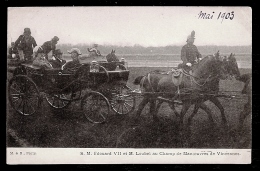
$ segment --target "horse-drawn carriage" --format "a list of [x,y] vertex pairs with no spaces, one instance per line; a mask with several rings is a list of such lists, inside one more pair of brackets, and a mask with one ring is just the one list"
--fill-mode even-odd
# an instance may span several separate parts
[[71,102],[80,101],[80,111],[82,111],[88,120],[93,123],[101,123],[105,122],[108,114],[110,113],[111,109],[118,114],[128,114],[135,108],[135,98],[127,92],[132,90],[125,84],[128,82],[129,70],[127,69],[125,61],[112,62],[102,61],[94,61],[92,62],[84,62],[78,67],[70,70],[54,69],[46,69],[28,64],[19,64],[12,70],[13,76],[9,81],[8,90],[9,100],[11,105],[15,111],[23,115],[33,115],[40,107],[42,100],[45,99],[52,108],[58,109],[62,109],[68,106]]

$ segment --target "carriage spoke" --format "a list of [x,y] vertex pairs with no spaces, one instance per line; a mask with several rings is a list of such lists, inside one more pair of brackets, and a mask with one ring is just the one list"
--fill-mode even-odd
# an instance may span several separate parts
[[59,102],[58,98],[60,98],[59,94],[56,98],[57,100],[58,105],[58,109],[60,106],[60,100]]
[[131,107],[133,107],[133,106],[126,102],[124,103]]
[[16,89],[13,87],[11,87],[11,90],[16,91],[14,92],[20,93],[21,89],[20,91]]
[[21,99],[21,101],[17,108],[18,110],[23,102],[23,99]]
[[127,102],[132,101],[133,101],[133,97],[132,99],[125,99],[125,101],[129,101]]
[[125,104],[124,102],[124,106],[126,109],[128,113],[130,111]]
[[124,105],[121,105],[121,108],[122,112],[121,112],[123,115],[124,108],[123,110]]
[[13,97],[11,98],[16,99],[12,101],[15,102],[19,100],[21,98],[17,97]]
[[[35,111],[34,107],[33,106],[32,104],[31,106],[31,101],[32,103],[31,99],[27,99],[27,101],[29,101],[28,105],[29,104],[28,108],[30,106],[32,110],[33,108],[33,112],[32,113],[36,112]],[[37,105],[38,105],[38,104],[37,103]]]
[[[28,113],[27,114],[29,114],[30,110],[29,110],[28,99],[26,99],[25,107],[26,107]],[[25,114],[26,114],[26,113]]]
[[119,111],[120,105],[118,105],[117,111]]
[[54,107],[54,101],[55,97],[52,97],[52,103],[51,103]]
[[[22,112],[24,115],[24,107],[25,105],[23,101],[23,105]],[[23,99],[24,101],[26,100],[24,99]]]

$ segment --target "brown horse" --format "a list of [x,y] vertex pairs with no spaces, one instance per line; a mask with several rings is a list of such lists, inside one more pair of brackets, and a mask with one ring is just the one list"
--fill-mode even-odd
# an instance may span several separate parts
[[[226,118],[225,116],[223,107],[216,96],[214,96],[219,90],[219,83],[220,79],[226,79],[228,75],[232,73],[231,69],[227,67],[230,63],[229,64],[227,60],[223,60],[219,55],[219,53],[214,54],[216,55],[207,56],[202,59],[199,63],[193,67],[193,74],[191,75],[185,72],[183,79],[180,85],[178,86],[175,85],[172,80],[172,73],[167,74],[169,75],[164,75],[156,73],[150,73],[145,76],[140,76],[135,79],[134,84],[139,84],[145,92],[149,92],[152,94],[145,94],[143,99],[138,108],[136,114],[138,116],[140,115],[145,105],[150,101],[150,111],[153,115],[154,120],[158,120],[156,114],[159,108],[163,101],[159,101],[156,109],[156,97],[159,95],[156,93],[164,93],[163,97],[170,99],[176,98],[177,95],[183,104],[182,109],[180,115],[180,123],[182,123],[184,115],[192,104],[195,104],[194,110],[188,121],[190,125],[191,120],[197,112],[199,108],[203,109],[208,115],[210,120],[213,122],[213,118],[209,109],[204,103],[205,101],[209,100],[215,104],[219,109],[221,113],[222,120],[226,126],[227,124]],[[171,104],[173,110],[174,103]],[[178,113],[175,111],[176,115]],[[187,92],[187,94],[184,93]]]
[[247,102],[244,106],[244,110],[240,113],[239,122],[239,127],[242,128],[242,125],[246,117],[250,115],[252,110],[252,74],[250,73],[246,73],[248,74],[244,74],[238,77],[236,77],[236,79],[242,82],[244,82],[244,86],[241,92],[243,94],[247,94]]
[[239,128],[242,128],[242,125],[246,117],[250,115],[251,114],[252,102],[252,74],[250,73],[248,73],[241,75],[240,74],[235,56],[236,55],[231,53],[231,55],[226,59],[227,63],[226,67],[229,73],[230,72],[235,78],[235,79],[244,83],[244,86],[241,92],[242,94],[246,94],[247,96],[247,102],[244,106],[244,110],[240,113],[239,120]]

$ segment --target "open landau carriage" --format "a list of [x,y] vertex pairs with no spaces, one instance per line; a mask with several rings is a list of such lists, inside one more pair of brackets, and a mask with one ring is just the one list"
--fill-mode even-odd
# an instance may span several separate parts
[[23,115],[31,115],[37,112],[41,105],[43,99],[45,99],[52,108],[59,109],[63,109],[73,102],[80,101],[80,110],[91,123],[102,123],[106,121],[107,117],[111,110],[118,114],[128,114],[135,108],[135,98],[127,92],[132,90],[126,85],[129,75],[129,71],[123,58],[117,62],[107,62],[106,57],[100,57],[80,59],[81,64],[78,68],[74,68],[70,70],[54,69],[45,69],[27,64],[19,64],[13,71],[13,76],[9,82],[8,89],[9,100],[11,105],[14,110]]

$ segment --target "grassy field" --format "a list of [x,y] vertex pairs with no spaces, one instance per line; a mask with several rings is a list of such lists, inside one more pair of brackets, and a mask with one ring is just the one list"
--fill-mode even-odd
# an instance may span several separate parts
[[[78,112],[79,106],[78,102],[72,103],[69,107],[64,110],[55,110],[48,106],[47,102],[44,101],[38,113],[31,116],[22,116],[14,112],[7,102],[7,147],[54,147],[95,148],[113,148],[118,147],[125,148],[129,147],[148,148],[241,148],[251,148],[251,117],[247,117],[241,130],[237,132],[238,124],[238,118],[240,113],[243,109],[244,104],[247,102],[246,96],[244,99],[220,99],[225,111],[229,127],[227,132],[221,125],[220,111],[210,102],[206,102],[214,114],[213,118],[216,126],[212,127],[212,125],[209,121],[207,115],[201,109],[193,119],[190,132],[184,132],[184,136],[180,136],[176,121],[176,117],[166,103],[162,105],[158,114],[160,121],[155,123],[149,113],[148,108],[145,108],[137,123],[133,120],[135,112],[128,115],[118,115],[111,113],[107,122],[103,124],[93,124],[88,122],[82,113]],[[143,75],[150,71],[157,69],[167,70],[170,68],[135,67],[137,68],[129,68],[130,72],[128,85],[134,89],[139,87],[132,84],[133,80],[139,75]],[[225,80],[220,83],[221,90],[230,91],[242,91],[243,83],[233,80]],[[188,112],[185,118],[185,125],[187,122],[187,118],[191,113],[193,107],[191,107]],[[251,69],[241,69],[241,74],[251,72]],[[137,106],[141,99],[137,98]]]

